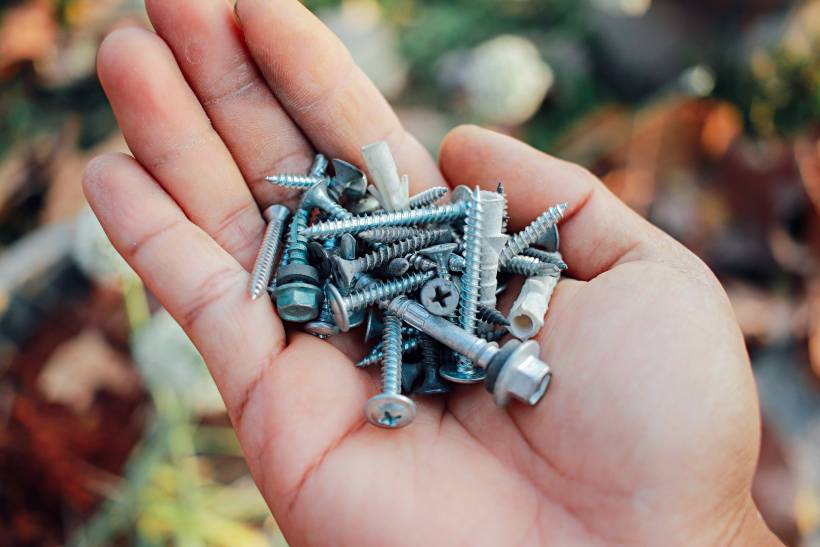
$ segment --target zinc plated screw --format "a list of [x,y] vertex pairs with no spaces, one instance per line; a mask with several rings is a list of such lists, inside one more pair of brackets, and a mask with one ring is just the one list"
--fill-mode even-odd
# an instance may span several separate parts
[[311,238],[322,239],[346,233],[355,234],[367,230],[380,227],[414,225],[453,221],[463,216],[466,211],[466,202],[457,202],[437,207],[389,212],[384,212],[316,223],[302,230],[302,235]]
[[446,187],[436,186],[423,191],[409,198],[408,209],[414,209],[428,206],[433,204],[443,197],[447,193],[448,189]]
[[385,264],[391,260],[440,241],[446,237],[446,232],[438,231],[426,231],[405,240],[381,247],[357,259],[347,260],[338,256],[332,258],[333,273],[343,286],[350,286],[357,275],[363,272],[369,271]]
[[567,204],[563,203],[558,205],[551,207],[534,220],[531,224],[516,234],[512,235],[500,254],[499,263],[502,267],[515,256],[520,254],[534,243],[545,233],[555,225],[562,217],[567,208]]
[[350,328],[350,317],[352,313],[374,303],[392,298],[398,295],[417,289],[434,276],[434,272],[419,272],[368,286],[361,290],[351,292],[348,296],[343,296],[335,285],[329,284],[327,288],[326,297],[330,300],[330,304],[336,323],[343,332],[347,332]]
[[442,243],[419,251],[419,253],[434,262],[438,277],[448,280],[451,279],[449,268],[450,258],[458,248],[458,244],[454,243]]
[[558,265],[544,262],[532,257],[519,255],[514,257],[504,265],[501,271],[508,273],[530,277],[549,275],[555,276],[559,274],[561,270]]
[[390,227],[382,227],[366,230],[358,234],[358,238],[369,244],[393,243],[402,240],[418,235],[426,231],[440,232],[449,234],[451,230],[445,229],[424,230],[420,228],[408,226],[392,226]]
[[382,392],[368,400],[364,407],[365,416],[371,424],[384,428],[398,428],[406,426],[413,421],[416,413],[416,405],[411,399],[401,394],[402,366],[402,348],[401,321],[394,313],[386,312],[384,318],[382,374]]
[[564,261],[560,253],[556,251],[554,252],[533,248],[528,248],[521,253],[521,255],[537,259],[545,263],[554,264],[562,270],[566,270],[568,266]]
[[[465,222],[464,238],[465,242],[465,265],[461,280],[460,298],[458,319],[459,325],[463,330],[471,335],[475,333],[477,321],[477,308],[479,301],[480,267],[481,255],[481,239],[483,215],[481,192],[476,187],[468,203]],[[457,356],[456,363],[441,368],[440,373],[445,379],[458,383],[474,383],[483,380],[486,375],[484,370],[473,365],[469,358],[462,354]]]
[[278,186],[290,188],[307,189],[320,182],[326,179],[325,174],[328,164],[327,158],[322,154],[316,154],[312,165],[307,175],[289,174],[281,174],[266,177],[267,182]]
[[516,340],[509,340],[501,349],[496,342],[490,342],[467,332],[445,319],[431,314],[420,304],[403,295],[395,298],[388,304],[387,309],[397,315],[401,320],[469,359],[479,367],[487,370],[487,381],[484,387],[493,394],[496,403],[503,406],[513,397],[529,405],[535,405],[547,390],[551,377],[550,367],[538,358],[540,350],[539,345],[533,341],[521,343]]
[[249,291],[251,297],[254,301],[265,292],[271,279],[275,260],[281,246],[284,224],[291,213],[286,206],[276,204],[269,207],[262,213],[267,222],[267,227],[256,258],[250,282]]
[[[363,358],[354,365],[358,368],[366,368],[381,361],[384,355],[382,343],[380,343],[375,347]],[[408,354],[416,350],[420,344],[420,338],[418,335],[404,339],[406,332],[403,328],[402,350],[403,354]]]

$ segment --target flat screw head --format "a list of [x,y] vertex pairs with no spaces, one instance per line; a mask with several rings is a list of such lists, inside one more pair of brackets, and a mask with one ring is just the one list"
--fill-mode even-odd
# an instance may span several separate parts
[[305,330],[311,334],[323,339],[338,334],[340,331],[339,327],[333,323],[321,321],[311,321],[305,325]]
[[334,183],[341,192],[354,199],[359,199],[365,195],[367,186],[367,178],[361,170],[348,162],[338,159],[332,159],[335,174]]
[[453,383],[468,384],[477,383],[483,381],[486,377],[486,371],[483,369],[475,366],[469,369],[459,370],[457,362],[453,362],[441,366],[439,373],[443,378]]
[[349,311],[344,303],[344,299],[336,286],[329,283],[326,288],[325,298],[327,298],[337,326],[343,332],[347,332],[351,327]]
[[403,427],[412,422],[416,414],[416,405],[411,399],[403,395],[397,394],[382,393],[375,396],[368,400],[364,408],[365,416],[370,423],[376,426],[389,429],[394,429]]

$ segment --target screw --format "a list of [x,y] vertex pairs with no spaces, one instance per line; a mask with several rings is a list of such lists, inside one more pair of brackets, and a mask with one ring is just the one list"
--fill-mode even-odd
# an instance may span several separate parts
[[529,405],[535,405],[547,390],[551,377],[550,367],[538,358],[540,348],[536,342],[530,341],[522,343],[516,340],[510,340],[500,348],[496,342],[490,342],[470,333],[442,318],[429,313],[422,305],[403,295],[394,298],[386,308],[406,323],[469,359],[478,366],[487,371],[486,389],[492,393],[497,404],[504,405],[513,397]]
[[328,285],[326,295],[330,302],[336,323],[344,333],[350,329],[350,314],[374,303],[392,298],[400,294],[406,293],[418,288],[434,276],[434,272],[419,272],[372,285],[360,290],[351,292],[348,296],[343,296],[337,287],[332,284]]
[[[477,186],[468,203],[465,222],[464,238],[465,244],[465,265],[461,280],[459,315],[459,326],[465,331],[471,335],[475,333],[477,318],[477,308],[479,297],[481,246],[481,239],[483,216],[482,199],[480,191]],[[474,366],[467,357],[462,354],[457,357],[455,365],[440,368],[440,373],[445,379],[459,383],[473,383],[483,380],[486,374],[483,370]]]
[[449,280],[451,278],[449,268],[449,261],[451,256],[458,248],[458,244],[454,243],[444,243],[437,245],[422,250],[418,253],[424,256],[435,262],[436,269],[438,277]]
[[406,258],[402,257],[398,257],[391,260],[387,265],[385,269],[386,275],[393,277],[401,276],[405,274],[409,271],[410,267],[410,263]]
[[452,235],[449,229],[442,229],[426,230],[419,228],[407,226],[393,226],[389,227],[382,227],[366,230],[358,234],[358,238],[369,244],[376,244],[391,243],[410,238],[426,231],[438,232],[445,234],[441,237],[448,237]]
[[453,316],[457,310],[460,299],[459,291],[455,283],[450,279],[446,279],[442,277],[437,277],[425,283],[420,293],[420,301],[428,311],[438,316],[449,317]]
[[431,205],[438,201],[440,199],[446,194],[448,190],[446,187],[436,186],[423,191],[409,198],[408,209],[414,209]]
[[325,173],[328,163],[326,157],[322,154],[316,154],[312,165],[307,175],[289,174],[283,174],[266,177],[266,179],[269,183],[284,187],[291,188],[307,189],[320,182],[326,179]]
[[512,236],[500,253],[499,263],[502,267],[515,256],[520,254],[534,243],[563,217],[563,215],[567,208],[567,204],[564,203],[551,207],[534,220],[533,222],[521,231]]
[[566,270],[568,266],[563,260],[562,255],[558,251],[552,252],[534,248],[527,248],[521,254],[528,257],[535,258],[543,262],[556,265],[561,271]]
[[319,272],[313,267],[308,264],[307,241],[305,237],[301,235],[300,229],[306,226],[309,213],[306,209],[299,208],[295,212],[291,222],[287,244],[285,250],[285,256],[277,274],[277,285],[273,292],[278,312],[283,321],[304,322],[314,319],[319,315],[322,293],[319,283]]
[[510,324],[509,320],[498,310],[485,305],[479,304],[477,308],[477,313],[478,319],[490,325],[509,326]]
[[506,233],[510,216],[508,210],[508,202],[503,184],[500,180],[497,186],[496,192],[503,197],[504,202],[503,209],[501,231],[502,233]]
[[420,345],[422,357],[422,366],[424,370],[424,378],[420,386],[413,392],[420,395],[430,395],[448,393],[450,389],[449,385],[441,380],[438,373],[440,358],[440,352],[436,342],[427,335],[420,336]]
[[350,286],[357,275],[363,272],[372,270],[394,259],[441,240],[445,234],[440,231],[425,231],[418,235],[377,249],[357,259],[347,260],[337,256],[332,259],[333,271],[337,280],[344,286]]
[[503,272],[530,277],[549,275],[558,275],[561,271],[558,265],[543,262],[533,257],[519,255],[514,257],[501,268]]
[[414,225],[453,221],[463,216],[466,211],[466,203],[460,202],[431,208],[423,208],[390,212],[383,212],[343,219],[319,222],[302,230],[302,235],[309,238],[323,239],[345,233],[355,234],[367,230],[380,227]]
[[416,412],[416,405],[412,400],[401,394],[402,362],[402,350],[401,321],[395,314],[387,312],[384,317],[382,373],[382,392],[368,400],[364,407],[365,416],[371,424],[385,428],[398,428],[406,426],[414,419]]
[[[420,339],[418,331],[403,326],[402,331],[402,354],[409,354],[415,351],[420,345]],[[383,347],[381,341],[363,358],[354,365],[358,368],[366,368],[381,361],[383,357]],[[383,330],[380,334],[383,334]]]
[[266,290],[272,275],[274,263],[280,247],[284,225],[290,214],[288,208],[282,205],[272,205],[264,211],[263,216],[268,222],[255,262],[250,282],[249,291],[251,297],[254,301]]
[[306,190],[302,198],[301,208],[309,209],[318,208],[337,219],[348,219],[354,217],[351,213],[345,209],[329,195],[327,181],[323,180]]

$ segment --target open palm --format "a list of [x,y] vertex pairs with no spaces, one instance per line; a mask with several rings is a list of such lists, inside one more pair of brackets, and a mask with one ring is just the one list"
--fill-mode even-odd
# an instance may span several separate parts
[[[86,170],[85,192],[112,241],[187,332],[204,357],[222,393],[256,481],[288,539],[295,544],[400,545],[636,544],[659,545],[769,541],[748,494],[757,456],[759,426],[754,387],[743,343],[724,292],[707,268],[690,253],[629,210],[583,169],[540,153],[512,139],[474,127],[456,128],[442,144],[439,166],[401,126],[392,110],[328,30],[295,0],[239,0],[236,18],[224,0],[147,0],[147,9],[158,35],[138,29],[117,30],[100,46],[99,74],[134,157],[113,154],[96,159]],[[265,226],[259,210],[293,197],[263,182],[266,174],[307,171],[315,150],[356,162],[362,145],[382,139],[388,141],[415,193],[429,186],[467,184],[491,189],[502,179],[508,191],[513,227],[521,227],[554,202],[570,203],[562,229],[563,251],[572,278],[558,285],[541,339],[542,357],[553,366],[554,381],[543,401],[532,409],[516,403],[500,409],[480,387],[458,387],[448,400],[420,400],[416,422],[401,431],[384,431],[365,424],[362,405],[377,390],[374,377],[352,367],[349,355],[363,353],[358,340],[343,337],[334,345],[302,333],[286,333],[270,302],[247,297],[248,273]]]

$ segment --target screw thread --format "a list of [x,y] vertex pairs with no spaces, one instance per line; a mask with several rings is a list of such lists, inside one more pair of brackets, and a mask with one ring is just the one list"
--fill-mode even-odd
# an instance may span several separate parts
[[509,326],[510,323],[508,319],[498,310],[485,305],[479,304],[477,308],[477,316],[479,320],[492,325],[505,326]]
[[533,222],[521,231],[512,236],[500,253],[499,263],[502,267],[515,256],[520,254],[538,240],[544,233],[561,219],[568,205],[563,203],[558,205],[551,207],[534,220]]
[[435,270],[437,267],[435,261],[429,259],[417,253],[413,253],[405,257],[408,261],[413,269],[421,271],[426,271]]
[[500,181],[497,186],[497,193],[503,197],[503,204],[502,217],[501,232],[506,233],[509,221],[508,202],[504,186]]
[[353,292],[344,298],[343,303],[350,311],[354,311],[363,308],[376,302],[392,298],[419,288],[434,276],[434,272],[420,272],[374,284],[358,291]]
[[419,228],[407,226],[391,226],[389,227],[379,227],[363,231],[358,234],[359,239],[369,244],[382,243],[392,243],[413,237],[427,231],[450,235],[450,231],[446,229],[442,229],[426,230]]
[[308,264],[307,243],[307,238],[302,235],[302,231],[307,225],[309,213],[308,209],[299,208],[295,212],[289,228],[288,241],[286,247],[286,251],[285,264]]
[[567,268],[567,266],[559,252],[552,252],[534,248],[531,247],[523,251],[521,255],[537,259],[545,263],[557,265],[562,270]]
[[382,373],[382,389],[383,393],[392,394],[400,394],[401,388],[402,348],[401,325],[400,319],[394,314],[389,312],[384,314]]
[[250,288],[250,294],[253,299],[258,298],[266,289],[272,276],[274,263],[277,254],[281,245],[283,224],[285,219],[275,218],[268,223],[264,236],[257,255],[251,277]]
[[[467,205],[464,235],[465,245],[465,252],[464,257],[465,265],[461,280],[461,287],[459,317],[459,324],[467,333],[475,334],[480,287],[481,238],[483,214],[480,191],[477,187]],[[473,366],[466,357],[460,356],[458,360],[459,369],[467,370]]]
[[411,197],[408,203],[408,209],[414,209],[431,205],[443,197],[448,191],[446,187],[436,186],[423,191]]
[[388,262],[394,258],[405,255],[422,248],[439,242],[446,237],[447,233],[443,230],[437,230],[435,231],[425,231],[409,238],[392,244],[381,247],[353,261],[356,269],[360,271],[370,271]]
[[435,341],[424,333],[420,338],[420,342],[419,346],[421,351],[422,363],[424,366],[439,367],[439,350]]
[[308,189],[325,180],[325,177],[310,175],[295,174],[289,173],[284,173],[266,177],[266,181],[277,186],[289,188]]
[[336,219],[348,219],[353,217],[352,213],[351,213],[332,198],[328,197],[326,200],[322,200],[319,207],[320,208],[331,216]]
[[416,225],[421,224],[453,221],[464,215],[466,207],[462,201],[454,204],[449,204],[434,208],[423,208],[390,212],[381,212],[368,215],[356,216],[346,219],[340,219],[316,223],[302,230],[302,234],[307,237],[323,239],[344,233],[357,234],[363,231],[379,227]]
[[505,272],[529,277],[559,274],[560,270],[557,265],[543,262],[533,257],[519,255],[513,257],[500,269]]
[[[354,365],[358,368],[365,368],[382,361],[384,353],[382,343],[380,342],[367,355]],[[404,336],[408,335],[406,329],[402,329],[403,340],[401,346],[403,355],[413,352],[419,347],[420,341],[420,336],[413,336],[405,339]]]

